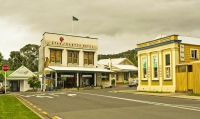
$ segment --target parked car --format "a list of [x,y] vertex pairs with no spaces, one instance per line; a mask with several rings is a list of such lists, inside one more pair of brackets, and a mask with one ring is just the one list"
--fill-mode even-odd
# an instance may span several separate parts
[[138,80],[131,80],[130,82],[129,80],[128,86],[130,87],[134,86],[138,86]]
[[[5,84],[0,83],[0,92],[5,93]],[[10,91],[10,87],[7,83],[6,87],[6,91]]]

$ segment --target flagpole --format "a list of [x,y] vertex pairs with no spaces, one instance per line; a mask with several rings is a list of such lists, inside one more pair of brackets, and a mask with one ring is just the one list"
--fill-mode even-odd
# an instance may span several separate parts
[[72,20],[72,36],[73,34],[73,18]]
[[72,16],[72,34],[74,34],[74,27],[73,29],[74,26],[73,21],[78,21],[78,19],[76,17]]

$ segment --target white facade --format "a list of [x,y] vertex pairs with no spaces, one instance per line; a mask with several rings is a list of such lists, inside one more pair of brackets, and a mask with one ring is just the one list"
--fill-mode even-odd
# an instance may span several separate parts
[[28,80],[30,77],[37,76],[27,68],[24,66],[22,66],[16,70],[7,77],[7,81],[8,81],[7,83],[11,85],[11,92],[23,92],[28,90],[31,89],[29,83],[28,85]]
[[[43,70],[43,66],[44,62],[43,58],[50,57],[50,49],[58,49],[62,50],[62,63],[58,63],[50,62],[50,66],[71,66],[90,67],[96,67],[97,65],[98,47],[98,39],[96,38],[83,37],[67,35],[51,33],[45,33],[43,34],[43,38],[41,41],[41,45],[39,49],[39,71],[42,72]],[[74,51],[78,51],[79,53],[79,59],[83,59],[81,60],[79,60],[78,64],[68,64],[67,57],[67,51],[70,51],[68,50]],[[94,54],[94,64],[92,65],[84,65],[83,61],[84,53],[85,52],[93,52]],[[59,40],[62,38],[63,38],[63,40]]]
[[[99,69],[97,65],[98,49],[98,39],[96,38],[84,37],[68,35],[52,33],[47,33],[46,31],[43,35],[43,39],[41,41],[41,45],[39,49],[39,69],[40,77],[45,74],[46,70],[48,70],[51,72],[46,75],[51,75],[49,79],[51,80],[41,78],[41,81],[49,86],[50,83],[51,87],[53,84],[57,89],[57,86],[63,87],[63,88],[72,86],[73,87],[79,87],[83,85],[84,81],[89,81],[91,82],[87,85],[95,85],[93,86],[99,85],[103,85],[99,76],[103,73],[108,73],[112,71],[107,70],[103,70]],[[61,76],[66,78],[66,80],[61,80]],[[46,86],[43,88],[47,88]]]

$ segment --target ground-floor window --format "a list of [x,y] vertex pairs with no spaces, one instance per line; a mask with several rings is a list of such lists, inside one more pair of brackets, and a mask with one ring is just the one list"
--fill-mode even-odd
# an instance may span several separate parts
[[171,72],[170,74],[171,70],[170,65],[171,65],[170,54],[165,54],[165,78],[171,78]]
[[147,67],[146,58],[147,57],[143,57],[142,60],[142,76],[143,78],[147,78],[147,70],[146,65]]
[[80,83],[81,81],[81,86],[85,87],[86,86],[94,86],[94,74],[88,73],[83,73],[85,74],[81,74],[81,78]]

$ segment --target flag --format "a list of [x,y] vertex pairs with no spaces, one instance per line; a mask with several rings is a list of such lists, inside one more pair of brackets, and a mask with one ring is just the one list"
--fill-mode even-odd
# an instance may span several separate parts
[[77,18],[73,16],[73,21],[78,21],[78,19]]

